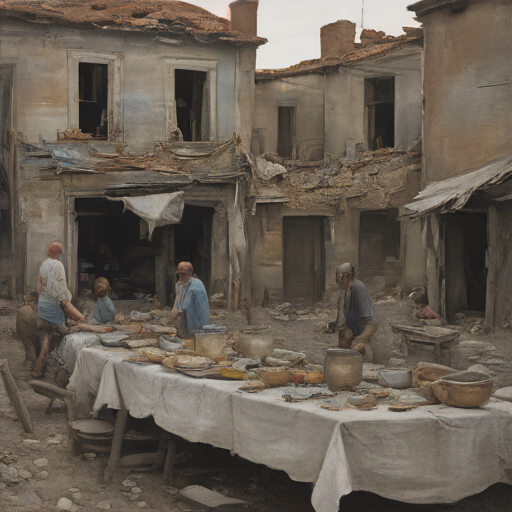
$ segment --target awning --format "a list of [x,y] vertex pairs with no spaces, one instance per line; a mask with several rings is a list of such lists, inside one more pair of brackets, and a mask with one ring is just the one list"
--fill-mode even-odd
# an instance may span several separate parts
[[[445,213],[457,210],[463,207],[475,191],[489,188],[500,184],[512,176],[512,154],[492,161],[467,173],[442,181],[430,184],[416,196],[414,202],[408,204],[403,207],[401,218],[413,218],[436,213]],[[504,195],[501,199],[507,199]]]
[[147,222],[149,226],[149,236],[148,238],[151,242],[153,230],[157,227],[173,224],[177,224],[181,222],[184,206],[184,191],[171,193],[132,197],[112,198],[107,198],[116,201],[122,200],[124,204],[124,212],[127,208],[132,211]]

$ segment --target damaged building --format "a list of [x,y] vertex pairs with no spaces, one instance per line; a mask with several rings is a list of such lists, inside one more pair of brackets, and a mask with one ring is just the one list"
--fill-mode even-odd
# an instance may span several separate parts
[[423,79],[424,101],[424,144],[423,189],[414,202],[407,204],[403,211],[403,218],[416,218],[422,226],[427,257],[427,280],[429,301],[432,308],[452,322],[458,314],[484,317],[489,330],[501,326],[510,314],[510,304],[512,243],[510,239],[512,216],[511,202],[512,148],[510,133],[512,128],[511,73],[510,49],[512,42],[512,5],[506,0],[458,1],[423,0],[410,6],[424,26],[425,44]]
[[256,36],[257,0],[237,0],[231,4],[231,22],[187,3],[166,0],[30,1],[17,0],[0,3],[0,145],[0,180],[1,292],[14,297],[34,288],[49,242],[60,239],[64,245],[63,259],[72,293],[89,288],[95,277],[107,276],[118,299],[132,299],[154,294],[162,304],[172,300],[177,262],[190,260],[210,293],[223,293],[235,308],[238,301],[246,251],[245,199],[249,173],[241,143],[251,144],[255,58],[257,46],[266,41]]
[[393,37],[371,30],[363,30],[360,43],[355,43],[356,25],[343,19],[321,28],[321,58],[278,70],[257,70],[256,75],[255,106],[252,151],[257,157],[254,165],[255,187],[250,225],[255,298],[258,302],[267,294],[283,295],[284,300],[302,299],[309,302],[319,300],[326,288],[334,283],[334,269],[343,261],[352,261],[359,275],[370,280],[373,286],[381,289],[400,285],[409,289],[423,284],[425,263],[419,226],[407,220],[398,221],[398,208],[411,200],[421,188],[421,134],[422,120],[421,87],[422,29],[405,28],[405,35]]

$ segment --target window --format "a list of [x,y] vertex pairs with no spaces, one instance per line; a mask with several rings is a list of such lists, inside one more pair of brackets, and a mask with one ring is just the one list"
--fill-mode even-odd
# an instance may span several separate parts
[[79,127],[82,133],[90,134],[96,137],[108,138],[108,121],[107,117],[108,109],[108,65],[91,63],[79,62]]
[[207,72],[181,69],[176,69],[175,74],[175,92],[176,118],[177,126],[181,132],[184,141],[201,141],[208,140],[208,128],[207,113],[208,98],[206,97],[207,91]]
[[194,142],[199,141],[215,141],[217,136],[217,93],[216,89],[217,79],[217,61],[204,61],[188,59],[166,59],[166,91],[167,117],[167,140],[172,141],[178,140],[182,137],[184,141]]
[[123,129],[121,91],[121,61],[124,55],[107,52],[82,50],[68,50],[69,115],[69,129],[78,128],[84,133],[90,134],[95,137],[104,138],[114,141],[123,141]]
[[395,82],[394,77],[386,77],[382,78],[372,78],[366,80],[366,89],[365,93],[367,117],[367,142],[369,150],[376,150],[385,147],[394,147],[395,117],[394,111],[395,107]]
[[295,140],[295,106],[278,106],[278,155],[284,158],[292,158]]
[[386,261],[395,261],[400,259],[400,223],[397,219],[398,215],[398,209],[394,208],[383,210],[360,212],[360,255],[359,260],[362,267],[366,269],[378,270],[383,268]]

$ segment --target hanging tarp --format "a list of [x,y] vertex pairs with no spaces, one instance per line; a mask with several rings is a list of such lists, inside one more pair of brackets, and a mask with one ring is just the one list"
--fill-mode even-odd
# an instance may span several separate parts
[[184,191],[180,192],[131,197],[113,198],[109,198],[110,200],[123,201],[124,205],[124,211],[130,210],[148,223],[149,229],[149,234],[148,238],[151,242],[154,228],[173,224],[177,224],[181,222],[184,206]]
[[508,179],[512,176],[512,155],[496,159],[467,173],[450,178],[446,180],[430,184],[415,197],[413,202],[405,205],[401,217],[413,218],[436,213],[445,213],[462,208],[474,192],[496,186]]

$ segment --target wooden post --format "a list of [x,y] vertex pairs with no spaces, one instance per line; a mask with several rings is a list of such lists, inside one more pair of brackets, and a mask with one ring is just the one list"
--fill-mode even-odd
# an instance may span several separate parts
[[3,358],[0,362],[0,372],[8,395],[12,406],[15,410],[17,416],[22,425],[25,432],[28,433],[33,433],[33,425],[28,410],[16,384],[8,365],[8,361]]
[[105,470],[104,479],[105,483],[109,484],[118,468],[120,460],[122,446],[124,439],[128,414],[128,410],[124,408],[118,411],[115,426],[110,455],[107,466]]
[[496,300],[498,277],[498,271],[500,263],[500,245],[499,236],[498,215],[495,207],[490,207],[488,211],[488,245],[486,263],[488,274],[487,280],[486,303],[485,320],[490,332],[494,332],[495,326]]
[[168,439],[167,446],[167,455],[165,460],[164,473],[163,472],[164,478],[164,484],[168,485],[172,483],[173,478],[174,466],[176,455],[176,446],[174,441]]

